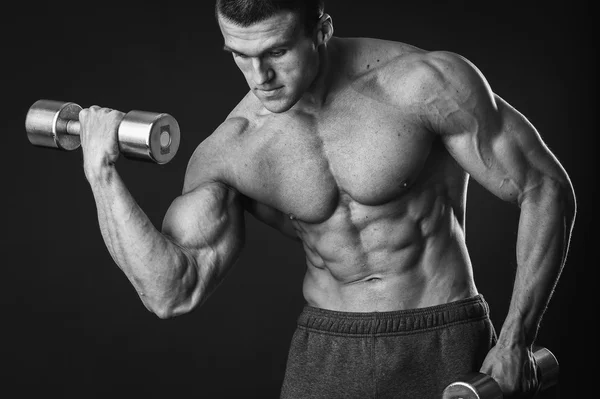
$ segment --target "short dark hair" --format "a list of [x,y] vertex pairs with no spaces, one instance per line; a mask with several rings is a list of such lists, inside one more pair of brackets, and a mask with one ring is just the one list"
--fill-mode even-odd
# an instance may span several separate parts
[[246,27],[258,22],[265,20],[282,11],[291,11],[298,14],[303,20],[306,33],[310,35],[324,11],[324,0],[216,0],[215,13],[217,19],[220,14],[227,19],[243,27]]

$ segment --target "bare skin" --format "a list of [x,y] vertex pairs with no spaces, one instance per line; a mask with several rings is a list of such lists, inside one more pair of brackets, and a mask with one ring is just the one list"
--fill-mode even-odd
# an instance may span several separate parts
[[474,296],[477,292],[465,240],[466,191],[469,174],[498,197],[521,206],[517,251],[518,268],[509,313],[496,344],[480,369],[494,377],[507,394],[529,391],[537,387],[530,347],[565,260],[576,206],[569,178],[527,119],[494,93],[476,67],[454,53],[424,51],[405,44],[371,39],[335,39],[330,18],[322,18],[311,37],[304,32],[293,14],[283,13],[243,29],[219,17],[226,50],[231,51],[251,90],[216,131],[198,147],[189,163],[182,195],[169,208],[160,232],[154,228],[132,198],[113,167],[118,157],[115,128],[123,114],[94,106],[81,112],[85,172],[97,202],[101,230],[109,251],[135,287],[145,305],[162,318],[191,311],[208,297],[237,259],[244,242],[244,211],[303,244],[307,267],[303,289],[305,299],[311,306],[350,312],[388,311],[436,305]]

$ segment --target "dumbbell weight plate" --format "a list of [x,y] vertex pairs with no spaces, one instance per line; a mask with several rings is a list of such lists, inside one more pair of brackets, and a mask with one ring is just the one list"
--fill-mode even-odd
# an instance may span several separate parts
[[476,372],[478,373],[472,373],[467,376],[462,381],[453,383],[447,386],[443,393],[443,399],[503,399],[503,394],[495,380],[485,374]]
[[178,123],[171,115],[163,113],[159,114],[143,111],[134,110],[127,113],[119,126],[118,132],[118,136],[121,152],[126,156],[155,162],[159,164],[164,164],[170,161],[175,155],[178,149],[180,141],[180,131]]
[[559,373],[559,364],[557,359],[552,352],[545,347],[534,345],[533,351],[538,373],[538,379],[541,383],[540,390],[544,390],[557,384]]
[[78,121],[79,113],[82,108],[77,104],[70,102],[64,102],[49,100],[40,100],[31,106],[26,117],[26,129],[29,141],[34,145],[71,151],[77,149],[80,145],[80,139],[78,135],[67,134],[67,121]]

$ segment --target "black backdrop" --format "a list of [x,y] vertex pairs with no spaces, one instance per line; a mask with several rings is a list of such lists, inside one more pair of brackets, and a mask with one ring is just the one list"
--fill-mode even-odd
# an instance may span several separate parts
[[[41,4],[15,4],[2,17],[2,136],[6,138],[2,171],[4,214],[0,287],[2,307],[0,391],[12,399],[44,396],[67,398],[136,397],[276,398],[282,381],[288,344],[302,303],[301,284],[305,267],[301,247],[247,216],[247,247],[233,271],[204,306],[175,319],[161,320],[147,311],[104,247],[98,227],[93,199],[82,170],[80,151],[66,153],[30,146],[24,131],[24,118],[29,106],[40,97],[74,102],[87,106],[96,104],[126,111],[136,109],[172,113],[182,128],[181,150],[171,163],[161,166],[121,159],[119,171],[134,196],[157,227],[172,199],[180,193],[187,161],[195,147],[218,125],[246,91],[245,81],[228,55],[221,51],[222,39],[213,15],[213,1],[194,4],[134,5]],[[496,2],[483,5],[476,1],[419,2],[370,1],[365,4],[330,0],[327,10],[333,17],[336,35],[376,37],[406,42],[425,49],[456,51],[477,64],[496,92],[528,117],[569,173],[578,195],[579,212],[568,261],[542,325],[538,341],[555,352],[562,366],[561,393],[563,398],[580,397],[596,373],[593,325],[597,262],[591,256],[594,244],[596,111],[596,43],[591,36],[592,9],[584,0],[540,5],[533,2]],[[470,182],[466,231],[478,287],[490,304],[497,329],[506,315],[514,271],[518,211]]]

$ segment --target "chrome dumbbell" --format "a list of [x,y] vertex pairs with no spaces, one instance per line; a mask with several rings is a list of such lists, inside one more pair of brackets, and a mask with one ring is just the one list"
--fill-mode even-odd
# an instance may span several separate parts
[[[178,149],[180,140],[180,130],[177,122],[170,114],[132,110],[125,115],[118,127],[118,140],[121,153],[127,157],[163,164],[169,162],[175,155]],[[80,130],[79,113],[83,108],[73,102],[63,102],[43,99],[35,102],[28,111],[25,124],[26,130],[29,140],[33,145],[70,151],[77,149],[80,145]]]
[[[464,376],[457,381],[450,384],[444,389],[442,399],[503,399],[503,394],[499,386],[493,378],[483,373],[475,372]],[[538,378],[541,385],[540,390],[544,390],[556,384],[558,380],[559,365],[555,356],[547,349],[543,347],[537,346],[533,348],[533,355],[537,366]]]

